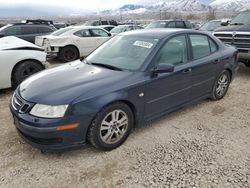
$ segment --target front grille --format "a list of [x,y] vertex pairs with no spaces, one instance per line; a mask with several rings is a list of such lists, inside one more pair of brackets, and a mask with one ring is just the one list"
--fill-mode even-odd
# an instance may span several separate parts
[[13,109],[21,113],[27,113],[31,108],[32,104],[28,102],[23,99],[16,93],[15,93],[12,98],[11,102]]
[[233,45],[239,49],[248,50],[250,50],[250,33],[242,33],[238,32],[224,33],[218,32],[217,34],[215,31],[214,36],[215,36],[220,39],[224,43]]

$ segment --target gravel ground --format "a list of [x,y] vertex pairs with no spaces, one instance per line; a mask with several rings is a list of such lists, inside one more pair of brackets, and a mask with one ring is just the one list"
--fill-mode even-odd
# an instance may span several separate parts
[[224,99],[218,102],[206,101],[180,110],[148,124],[147,126],[135,129],[126,142],[119,148],[110,152],[102,152],[90,147],[59,153],[43,153],[27,144],[18,136],[11,121],[8,105],[12,90],[0,91],[0,120],[1,124],[0,141],[0,187],[106,187],[224,187],[231,188],[242,187],[250,187],[250,69],[241,67],[238,75],[232,84],[228,94]]

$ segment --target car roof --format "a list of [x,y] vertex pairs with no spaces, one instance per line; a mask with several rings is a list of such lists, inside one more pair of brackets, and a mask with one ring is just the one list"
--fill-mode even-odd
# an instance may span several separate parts
[[165,29],[167,28],[160,29],[162,28],[158,28],[154,29],[148,29],[138,30],[130,31],[119,34],[119,35],[128,36],[134,36],[156,38],[160,39],[165,38],[173,34],[191,33],[204,34],[209,35],[205,32],[199,31],[191,29],[185,29],[169,28]]

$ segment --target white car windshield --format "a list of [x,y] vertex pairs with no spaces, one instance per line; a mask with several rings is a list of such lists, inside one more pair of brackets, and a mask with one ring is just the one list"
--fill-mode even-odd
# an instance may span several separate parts
[[159,39],[150,38],[148,37],[128,36],[124,35],[126,36],[117,36],[111,39],[100,47],[86,58],[86,62],[90,64],[96,64],[110,66],[118,68],[116,69],[127,70],[138,70],[143,64],[149,55],[158,43]]

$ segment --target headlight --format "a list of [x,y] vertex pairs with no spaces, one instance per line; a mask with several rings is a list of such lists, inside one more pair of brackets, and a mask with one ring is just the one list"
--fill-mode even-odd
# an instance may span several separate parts
[[32,109],[30,113],[30,114],[38,117],[47,118],[59,118],[64,116],[66,111],[68,107],[68,105],[64,105],[54,106],[40,104],[36,104]]

